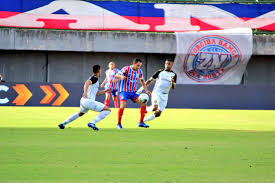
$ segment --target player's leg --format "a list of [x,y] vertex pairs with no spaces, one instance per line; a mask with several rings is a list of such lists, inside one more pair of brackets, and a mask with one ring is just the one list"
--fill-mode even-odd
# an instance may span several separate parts
[[58,126],[60,129],[64,129],[66,125],[73,121],[82,116],[86,113],[88,112],[88,108],[86,108],[84,103],[82,99],[80,102],[80,112],[76,113],[75,113],[67,118],[64,122],[58,125]]
[[119,105],[118,98],[117,96],[113,96],[114,106],[116,108],[118,108]]
[[144,122],[147,122],[153,120],[161,115],[162,111],[161,112],[158,108],[154,113],[150,114],[149,116],[144,119]]
[[106,107],[109,107],[110,101],[110,97],[111,93],[109,92],[108,91],[105,95],[105,99],[104,103]]
[[155,111],[159,108],[158,107],[157,101],[155,95],[157,95],[153,92],[151,96],[151,106],[147,106],[146,111],[146,112],[150,112]]
[[113,90],[112,93],[112,100],[113,98],[115,108],[118,108],[119,104],[118,103],[118,91],[117,90]]
[[96,123],[97,123],[102,120],[111,113],[111,112],[110,108],[107,107],[102,103],[95,101],[91,101],[88,106],[90,110],[92,110],[100,113],[93,119],[93,120],[88,123],[88,127],[92,128],[94,130],[98,130],[97,126],[96,128]]
[[122,129],[123,128],[121,124],[122,118],[124,111],[124,110],[126,107],[126,100],[121,100],[120,103],[120,107],[118,111],[118,120],[117,127],[118,129]]
[[166,107],[167,106],[168,96],[164,95],[161,95],[155,94],[154,99],[152,102],[155,104],[154,107],[155,110],[154,113],[145,118],[144,121],[149,121],[154,119],[160,116],[162,112]]
[[144,122],[150,121],[154,119],[155,119],[155,118],[160,116],[161,112],[158,108],[158,105],[154,105],[153,107],[154,109],[154,113],[151,114],[144,119]]
[[127,92],[121,92],[120,95],[120,107],[118,111],[118,120],[117,127],[118,129],[122,129],[123,128],[121,124],[123,114],[124,110],[126,107],[126,101],[128,100],[128,96],[129,97]]
[[139,95],[137,94],[135,94],[135,99],[133,101],[138,103],[138,105],[139,103],[141,107],[140,108],[140,116],[139,125],[137,126],[142,127],[148,128],[149,126],[150,125],[146,125],[144,122],[144,118],[146,114],[146,104],[142,103],[138,100]]

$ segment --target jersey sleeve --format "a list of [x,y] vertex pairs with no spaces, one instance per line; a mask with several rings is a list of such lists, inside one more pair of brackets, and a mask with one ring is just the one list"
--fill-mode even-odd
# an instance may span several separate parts
[[122,68],[118,73],[119,74],[124,75],[128,69],[128,66],[126,66]]
[[161,70],[156,71],[152,76],[153,79],[157,79],[161,71],[163,71],[163,69],[159,69]]
[[92,76],[88,79],[92,81],[92,84],[95,84],[98,80],[98,78],[94,76]]

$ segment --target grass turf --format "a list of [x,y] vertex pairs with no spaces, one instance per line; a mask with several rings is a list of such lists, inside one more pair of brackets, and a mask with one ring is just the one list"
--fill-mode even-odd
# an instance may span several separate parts
[[94,118],[97,113],[90,112],[81,118],[72,123],[64,130],[58,130],[57,124],[73,113],[78,111],[78,108],[51,107],[0,107],[0,183],[7,183],[35,183],[66,183],[72,182],[87,183],[129,183],[233,183],[275,183],[275,111],[206,110],[174,109],[167,109],[160,118],[150,122],[150,129],[141,129],[136,127],[139,114],[138,109],[126,109],[123,119],[125,130],[119,130],[115,129],[117,110],[113,109],[112,114],[98,124],[100,131],[95,132],[85,127],[87,122]]

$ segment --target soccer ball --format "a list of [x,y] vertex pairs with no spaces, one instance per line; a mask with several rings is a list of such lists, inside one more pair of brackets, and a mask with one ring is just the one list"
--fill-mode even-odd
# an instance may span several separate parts
[[140,93],[139,99],[138,97],[139,102],[143,103],[147,103],[149,100],[149,96],[147,94],[143,93],[141,95]]

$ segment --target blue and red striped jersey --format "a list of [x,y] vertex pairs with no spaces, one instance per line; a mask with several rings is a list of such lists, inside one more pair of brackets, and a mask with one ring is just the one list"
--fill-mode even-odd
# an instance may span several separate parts
[[120,81],[120,85],[119,90],[121,92],[136,92],[136,88],[138,80],[143,78],[143,74],[141,69],[134,70],[129,66],[125,66],[119,71],[119,75],[120,74],[125,76],[125,79]]
[[106,89],[109,88],[113,89],[114,90],[118,90],[119,86],[119,82],[114,82],[112,81],[116,78],[115,76],[119,71],[119,69],[115,68],[112,70],[108,69],[106,72],[106,76],[107,80],[104,86]]

